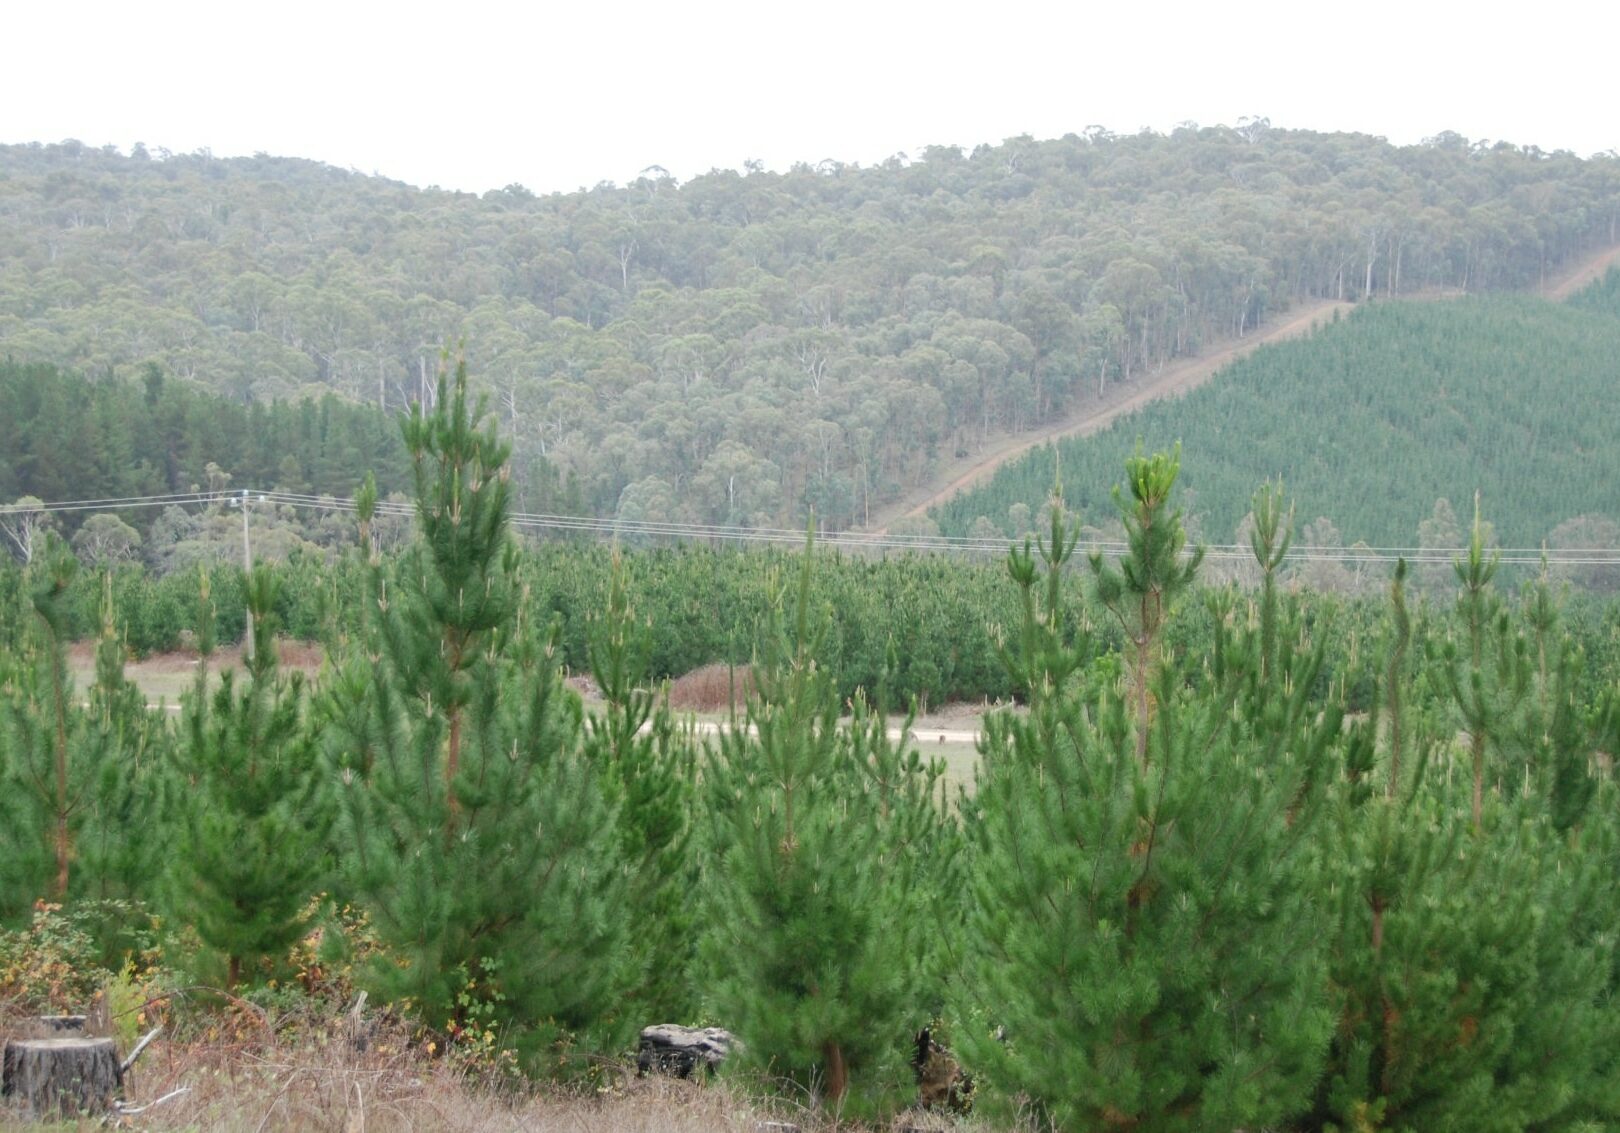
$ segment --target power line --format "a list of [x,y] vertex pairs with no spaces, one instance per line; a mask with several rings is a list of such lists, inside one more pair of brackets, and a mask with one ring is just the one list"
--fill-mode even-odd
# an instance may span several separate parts
[[[804,529],[761,527],[513,512],[509,522],[520,530],[594,535],[601,538],[645,537],[742,544],[799,545],[807,538]],[[817,544],[842,550],[883,550],[1002,555],[1013,540],[983,537],[846,532],[816,533]],[[241,496],[242,489],[225,492],[193,492],[99,499],[0,505],[0,516],[40,513],[108,512],[151,507],[224,505]],[[1297,545],[1290,548],[1284,562],[1335,562],[1343,564],[1387,564],[1404,556],[1410,563],[1447,565],[1469,552],[1465,547],[1442,548]],[[1502,548],[1491,550],[1504,565],[1565,566],[1620,565],[1620,548]],[[353,513],[358,508],[352,499],[275,490],[248,493],[255,501],[308,510]],[[1251,561],[1253,552],[1242,544],[1207,544],[1204,557],[1218,561]],[[379,499],[375,511],[381,515],[408,519],[416,514],[416,505]],[[1128,545],[1120,541],[1091,540],[1080,543],[1083,550],[1110,556],[1125,554]]]

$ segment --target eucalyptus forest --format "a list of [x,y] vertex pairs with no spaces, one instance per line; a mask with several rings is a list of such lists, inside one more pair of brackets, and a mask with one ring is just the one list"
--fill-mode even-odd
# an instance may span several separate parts
[[1408,148],[1368,136],[1273,129],[1263,121],[1124,136],[1097,130],[1047,141],[1021,137],[966,153],[943,145],[866,169],[829,162],[788,171],[715,171],[681,185],[654,167],[632,184],[539,198],[516,186],[479,197],[408,186],[299,160],[98,150],[75,143],[0,148],[0,351],[89,375],[132,377],[147,363],[240,402],[334,393],[393,412],[431,394],[440,355],[464,343],[469,367],[511,436],[520,485],[548,463],[578,509],[594,514],[752,526],[798,524],[811,506],[829,530],[865,523],[944,460],[1063,415],[1096,394],[1307,301],[1532,289],[1567,262],[1620,239],[1620,162],[1442,135]]
[[[726,1028],[737,1039],[714,1082],[805,1128],[1406,1133],[1620,1128],[1620,796],[1620,500],[1611,391],[1620,344],[1620,270],[1556,302],[1543,285],[1620,243],[1620,164],[1443,135],[1409,148],[1364,136],[1271,129],[1266,123],[931,149],[880,164],[643,177],[570,195],[443,193],[300,161],[42,145],[0,149],[0,1040],[40,1017],[82,1013],[124,1042],[160,1023],[169,1051],[212,1051],[150,1127],[461,1127],[420,1091],[446,1073],[497,1118],[554,1096],[606,1107],[629,1090],[639,1029],[657,1023]],[[1324,301],[1354,305],[1298,339],[1252,350],[1192,392],[1050,445],[1027,445],[1166,367]],[[920,517],[898,518],[955,463],[1030,449]],[[952,1090],[929,1093],[931,1043],[950,1047]],[[319,1084],[340,1060],[360,1068],[332,1100]],[[948,752],[950,721],[973,728],[971,753]]]

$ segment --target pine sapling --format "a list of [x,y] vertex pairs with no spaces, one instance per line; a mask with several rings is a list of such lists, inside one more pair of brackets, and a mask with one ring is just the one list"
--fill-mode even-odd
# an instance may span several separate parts
[[1089,556],[1099,603],[1116,617],[1128,640],[1132,695],[1135,702],[1137,759],[1146,763],[1152,711],[1152,692],[1162,630],[1178,598],[1191,586],[1203,557],[1202,546],[1183,559],[1186,537],[1179,509],[1172,511],[1168,503],[1180,469],[1180,445],[1173,452],[1144,455],[1140,449],[1126,460],[1126,486],[1129,498],[1116,486],[1113,498],[1127,534],[1128,551],[1117,568],[1107,564],[1099,551]]

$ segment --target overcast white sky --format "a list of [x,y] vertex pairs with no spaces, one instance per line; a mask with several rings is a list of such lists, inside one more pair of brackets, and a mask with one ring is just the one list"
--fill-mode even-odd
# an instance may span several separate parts
[[480,191],[519,182],[540,193],[633,178],[658,163],[680,178],[758,158],[773,170],[826,158],[869,164],[932,144],[975,145],[1025,133],[1047,139],[1098,124],[1120,133],[1265,115],[1277,126],[1369,132],[1406,144],[1441,131],[1589,154],[1620,147],[1615,79],[1620,7],[1609,0],[1550,0],[1535,5],[1372,0],[1333,3],[1101,2],[1003,0],[979,4],[756,0],[502,4],[473,0],[424,7],[396,2],[96,3],[15,5],[6,14],[7,59],[0,69],[0,140],[107,144],[306,157],[422,185]]

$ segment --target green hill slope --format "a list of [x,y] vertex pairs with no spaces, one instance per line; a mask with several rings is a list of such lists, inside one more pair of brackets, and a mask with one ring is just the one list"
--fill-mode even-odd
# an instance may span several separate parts
[[1009,535],[1012,506],[1038,507],[1052,489],[1060,456],[1065,499],[1093,523],[1110,515],[1109,494],[1125,456],[1140,437],[1150,448],[1184,444],[1184,479],[1205,540],[1229,543],[1260,482],[1282,476],[1304,522],[1325,515],[1348,545],[1416,546],[1419,525],[1445,497],[1465,524],[1476,489],[1503,545],[1536,546],[1562,521],[1587,513],[1620,520],[1620,412],[1614,408],[1620,373],[1620,276],[1614,274],[1566,306],[1520,297],[1475,298],[1439,303],[1373,303],[1304,340],[1261,349],[1186,398],[1146,408],[1101,434],[1042,448],[1005,467],[983,487],[959,496],[936,513],[943,530],[962,534],[982,515]]
[[327,393],[393,410],[421,394],[443,351],[465,348],[471,374],[492,395],[525,473],[543,457],[593,512],[664,521],[796,526],[808,505],[832,529],[858,523],[951,460],[1084,407],[1097,390],[1234,335],[1301,300],[1400,296],[1429,288],[1524,289],[1620,234],[1620,160],[1471,143],[1452,133],[1404,148],[1367,136],[1249,127],[1016,139],[966,152],[940,145],[869,169],[829,162],[779,173],[715,171],[681,184],[653,169],[632,184],[540,198],[518,187],[477,196],[412,187],[294,159],[134,153],[78,145],[0,146],[0,355],[114,377],[136,375],[146,362],[241,401]]

